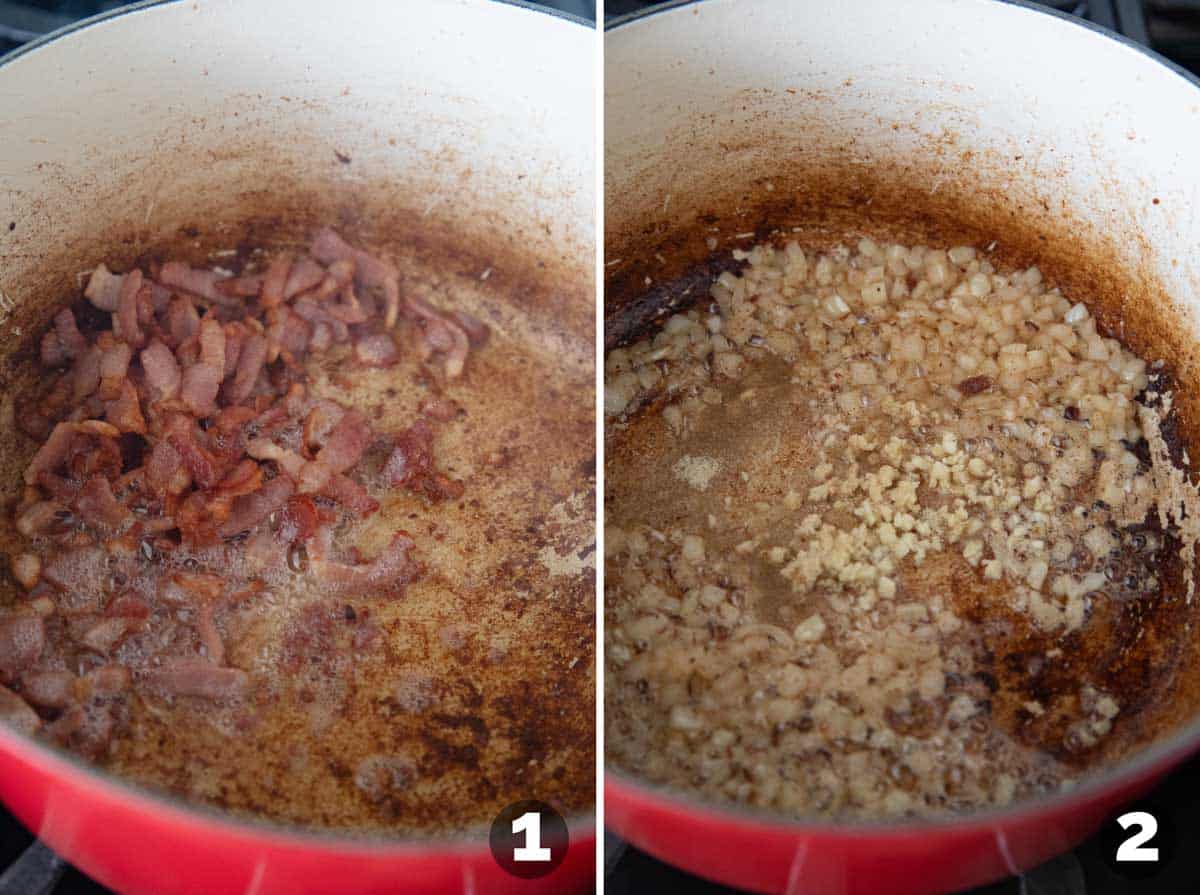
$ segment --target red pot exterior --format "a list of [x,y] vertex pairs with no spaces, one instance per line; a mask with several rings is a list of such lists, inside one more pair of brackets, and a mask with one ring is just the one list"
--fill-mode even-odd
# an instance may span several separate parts
[[688,803],[609,777],[605,789],[605,825],[642,851],[689,872],[733,887],[775,895],[933,895],[970,888],[1028,869],[1074,847],[1102,824],[1115,808],[1148,790],[1165,771],[1159,768],[1083,798],[1074,798],[981,820],[965,818],[947,824],[875,829],[778,823]]
[[573,831],[567,858],[550,874],[538,880],[520,880],[506,873],[494,862],[486,841],[477,843],[391,845],[312,838],[240,824],[186,809],[115,784],[5,730],[0,730],[0,798],[28,828],[89,876],[124,895],[267,895],[411,893],[415,895],[449,895],[453,893],[512,893],[516,895],[567,895],[592,891],[596,856],[594,828]]

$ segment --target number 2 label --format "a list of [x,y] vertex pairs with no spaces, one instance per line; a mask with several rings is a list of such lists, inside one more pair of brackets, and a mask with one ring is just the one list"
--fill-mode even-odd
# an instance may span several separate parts
[[545,862],[550,861],[552,857],[550,848],[541,846],[541,815],[535,811],[530,811],[513,820],[511,827],[514,834],[525,832],[525,845],[514,848],[512,860],[520,862]]
[[1127,830],[1131,827],[1137,828],[1137,832],[1119,845],[1115,859],[1119,862],[1157,862],[1159,858],[1159,850],[1155,847],[1146,847],[1145,844],[1155,836],[1158,830],[1158,822],[1154,815],[1143,811],[1132,811],[1117,817],[1117,822],[1122,828]]

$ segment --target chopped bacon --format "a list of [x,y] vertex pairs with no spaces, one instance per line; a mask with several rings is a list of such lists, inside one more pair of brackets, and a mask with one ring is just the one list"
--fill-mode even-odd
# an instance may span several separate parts
[[162,265],[159,275],[159,281],[166,286],[191,293],[215,303],[226,304],[230,302],[230,298],[216,286],[222,278],[215,271],[203,269],[195,269],[182,262],[170,261]]
[[207,489],[216,483],[218,476],[215,458],[202,446],[197,442],[195,432],[186,418],[176,417],[184,420],[184,425],[174,425],[169,435],[170,445],[177,451],[194,483],[202,489]]
[[248,399],[252,393],[266,361],[268,349],[267,341],[263,336],[256,334],[250,336],[243,345],[233,381],[227,389],[227,397],[231,402],[240,403]]
[[175,397],[179,392],[182,376],[177,360],[169,348],[159,340],[154,340],[140,353],[140,360],[146,378],[146,382],[151,391],[151,400],[160,401]]
[[89,627],[79,638],[80,644],[95,652],[106,655],[110,654],[120,643],[137,625],[133,620],[121,617],[104,618]]
[[265,308],[273,308],[282,303],[286,286],[292,266],[293,260],[289,253],[283,253],[273,258],[263,277],[261,291],[259,295],[260,304]]
[[409,554],[414,546],[413,542],[404,532],[397,532],[390,543],[378,557],[369,563],[350,565],[325,559],[313,559],[312,568],[327,594],[339,596],[344,596],[349,594],[386,593],[396,596],[402,595],[406,586],[418,577],[421,571],[419,565],[410,558]]
[[105,414],[106,421],[112,424],[122,432],[127,432],[141,435],[146,433],[146,423],[141,411],[138,395],[134,385],[128,381],[124,381],[121,385],[120,393],[117,398],[107,404]]
[[422,299],[414,296],[409,300],[409,305],[417,318],[427,356],[437,353],[446,354],[445,369],[447,377],[451,379],[457,378],[462,374],[470,347],[470,342],[466,332],[462,326],[442,314]]
[[245,298],[257,296],[262,288],[263,276],[258,274],[250,274],[218,281],[215,286],[222,294],[231,298]]
[[26,735],[33,735],[42,725],[41,719],[33,709],[18,695],[0,684],[0,722]]
[[347,410],[330,431],[316,457],[316,462],[327,465],[334,473],[341,473],[357,464],[373,438],[369,422],[363,414],[356,410]]
[[[143,288],[143,276],[141,270],[135,268],[124,276],[120,290],[118,306],[113,318],[113,334],[136,349],[144,344],[145,338],[139,325],[138,314],[139,295]],[[149,304],[149,292],[145,299]]]
[[125,522],[129,515],[129,510],[117,500],[107,479],[100,476],[96,476],[89,479],[84,485],[75,504],[75,508],[79,516],[85,523],[98,528],[115,530]]
[[[170,490],[170,485],[177,479],[179,472],[183,473],[186,480],[183,487],[190,483],[190,476],[184,468],[182,455],[171,443],[169,439],[162,439],[156,443],[150,454],[146,467],[146,482],[154,490],[160,492]],[[173,493],[179,493],[182,489]]]
[[192,337],[199,328],[200,318],[195,306],[189,296],[177,296],[170,301],[166,310],[165,319],[166,329],[176,346],[180,345]]
[[305,419],[303,429],[304,446],[309,450],[314,452],[320,449],[344,414],[346,410],[334,401],[322,400],[314,404]]
[[181,398],[196,417],[208,417],[217,411],[216,400],[221,383],[224,378],[225,356],[225,332],[220,323],[213,317],[206,317],[201,323],[199,329],[200,359],[182,373]]
[[108,312],[115,312],[118,307],[122,283],[124,277],[110,272],[105,264],[101,263],[95,269],[90,276],[84,295],[96,308]]
[[63,309],[54,318],[55,331],[64,354],[68,358],[75,358],[81,355],[88,347],[88,342],[78,329],[73,312],[69,309]]
[[168,660],[151,674],[151,683],[172,696],[194,696],[214,700],[234,698],[243,694],[249,686],[249,676],[240,669],[220,667],[200,657],[181,657]]
[[117,695],[129,689],[132,679],[129,670],[121,664],[110,663],[96,668],[87,675],[87,680],[91,685],[93,694],[102,697],[109,697]]
[[326,483],[320,493],[324,496],[334,500],[348,511],[356,518],[364,518],[371,515],[379,509],[379,503],[357,482],[345,475],[334,475]]
[[234,321],[224,325],[225,343],[225,360],[223,372],[223,378],[227,380],[236,372],[241,355],[243,346],[250,333],[247,327],[239,321]]
[[315,287],[322,282],[326,275],[325,269],[306,255],[291,266],[283,291],[282,297],[286,301]]
[[334,341],[341,342],[349,341],[350,336],[349,329],[346,323],[331,315],[325,307],[317,303],[310,297],[304,296],[296,300],[292,307],[295,314],[315,326],[324,325],[329,331]]
[[[422,360],[441,354],[447,377],[460,376],[469,350],[487,339],[487,327],[460,311],[442,311],[415,296],[402,303],[398,270],[325,229],[315,234],[310,253],[282,254],[236,277],[174,261],[116,275],[102,265],[91,274],[85,294],[93,305],[111,316],[111,326],[85,338],[69,308],[60,312],[40,343],[42,362],[56,368],[45,390],[20,402],[18,425],[43,442],[25,472],[26,489],[14,507],[16,530],[34,543],[11,553],[13,575],[38,615],[0,617],[0,681],[22,688],[41,709],[60,713],[45,735],[89,754],[100,754],[125,716],[119,698],[133,683],[169,694],[223,699],[247,691],[249,675],[224,665],[226,649],[218,614],[224,606],[255,600],[284,574],[309,575],[320,594],[399,594],[420,572],[411,538],[401,532],[370,562],[353,545],[335,553],[335,531],[340,521],[368,516],[380,509],[356,472],[376,437],[367,416],[309,388],[309,357],[345,342],[362,365],[392,367],[401,355],[393,328],[401,311],[416,324]],[[436,470],[429,423],[420,420],[397,436],[383,470],[386,480],[435,500],[459,496],[463,487]],[[76,658],[81,650],[100,655],[120,654],[137,666],[106,665],[77,677],[61,666],[95,665],[96,656]],[[156,651],[196,640],[177,636],[176,625],[190,625],[202,654],[162,659]],[[460,414],[454,402],[437,399],[421,404],[424,415],[447,423]],[[12,634],[17,625],[37,625],[37,649],[21,653]],[[120,645],[152,624],[168,626],[138,640],[136,651]],[[39,668],[45,639],[61,651]],[[353,642],[368,649],[371,636]]]
[[295,491],[295,486],[287,476],[280,475],[267,482],[259,490],[237,497],[233,502],[230,514],[217,531],[223,537],[231,537],[254,527],[282,508]]
[[399,361],[399,353],[391,336],[385,333],[360,337],[355,343],[355,355],[359,362],[367,366],[382,367],[394,366]]
[[128,373],[128,369],[134,351],[128,343],[118,342],[104,350],[100,358],[100,382],[98,387],[99,397],[105,400],[113,400],[120,394],[122,385]]
[[432,455],[432,430],[424,420],[420,420],[396,437],[395,446],[382,471],[391,484],[405,487],[435,501],[448,498],[457,500],[464,492],[464,486],[434,469]]
[[0,680],[7,681],[15,680],[23,671],[37,661],[41,655],[46,641],[45,627],[42,618],[36,615],[14,615],[0,620]]
[[21,680],[21,691],[26,700],[35,705],[46,708],[63,709],[70,705],[75,699],[76,677],[66,670],[48,670],[24,674]]
[[72,373],[72,396],[75,402],[79,403],[94,393],[99,386],[101,379],[101,365],[102,353],[101,349],[95,346],[90,346],[76,360]]
[[49,330],[43,335],[40,345],[40,358],[43,365],[49,367],[59,366],[65,363],[69,358],[55,330]]
[[36,483],[39,473],[52,471],[60,467],[67,459],[76,436],[77,424],[69,422],[56,424],[49,437],[40,447],[32,459],[24,475],[25,484],[32,485]]

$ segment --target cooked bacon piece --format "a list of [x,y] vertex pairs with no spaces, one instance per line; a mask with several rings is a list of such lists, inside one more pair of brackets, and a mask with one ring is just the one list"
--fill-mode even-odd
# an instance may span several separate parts
[[209,661],[217,665],[223,665],[225,660],[225,649],[223,640],[215,621],[213,604],[209,603],[204,603],[196,611],[196,630],[205,654]]
[[182,376],[177,360],[169,348],[162,341],[154,340],[140,353],[140,359],[151,394],[151,401],[161,401],[175,397],[179,392]]
[[319,322],[314,325],[312,337],[310,340],[310,348],[315,351],[319,352],[323,352],[327,350],[333,342],[333,333],[329,325],[324,322]]
[[215,288],[223,294],[231,298],[245,298],[257,296],[262,288],[263,278],[262,274],[250,274],[218,281]]
[[268,348],[267,339],[257,333],[248,337],[243,345],[233,381],[226,390],[226,396],[232,403],[240,403],[248,399],[252,393],[267,359]]
[[104,400],[113,400],[120,394],[122,385],[125,381],[128,374],[128,369],[133,353],[132,347],[124,342],[118,342],[104,350],[100,358],[100,382],[98,388],[99,397]]
[[385,328],[391,329],[397,321],[400,304],[398,272],[395,267],[362,250],[357,249],[344,242],[338,234],[329,228],[322,228],[314,238],[310,250],[317,260],[327,264],[337,261],[351,261],[355,264],[356,280],[363,286],[378,288],[383,291],[385,299],[384,322]]
[[367,366],[380,367],[387,367],[395,365],[399,359],[399,353],[391,336],[385,333],[360,337],[355,343],[355,355],[359,362]]
[[101,365],[102,353],[101,349],[95,346],[90,346],[76,360],[72,372],[72,398],[77,405],[94,393],[99,386],[101,379]]
[[119,664],[110,663],[96,668],[87,675],[86,680],[91,685],[92,693],[100,697],[112,697],[128,690],[132,682],[131,674],[127,668]]
[[105,411],[105,419],[122,432],[144,435],[147,431],[144,417],[141,411],[139,399],[136,388],[127,380],[121,383],[120,392],[117,398],[107,404]]
[[395,447],[384,466],[383,473],[391,484],[405,487],[436,501],[448,498],[457,500],[464,492],[464,486],[434,469],[432,454],[432,428],[422,419],[399,434],[395,440]]
[[164,438],[156,443],[145,466],[147,485],[156,492],[170,491],[179,494],[183,489],[175,490],[169,487],[182,470],[185,478],[184,487],[190,482],[190,476],[184,468],[182,455],[171,443],[169,439]]
[[34,705],[46,708],[64,709],[76,699],[75,689],[76,676],[63,669],[26,673],[21,679],[21,689],[23,697]]
[[140,626],[138,622],[128,618],[118,617],[101,619],[88,627],[79,638],[79,643],[92,651],[108,656],[132,630]]
[[344,475],[334,475],[328,481],[320,494],[335,501],[357,518],[365,518],[378,510],[379,505],[359,483]]
[[191,607],[202,603],[219,599],[224,587],[224,580],[215,575],[200,573],[177,572],[158,579],[157,597],[167,604],[178,607]]
[[46,565],[43,572],[44,579],[61,591],[71,594],[77,594],[86,598],[88,602],[99,602],[108,574],[108,558],[104,550],[91,546],[65,550],[55,555]]
[[0,686],[0,722],[26,735],[33,735],[42,725],[41,720],[35,711],[18,695],[4,686]]
[[24,510],[17,518],[15,526],[19,533],[28,538],[33,538],[46,533],[57,525],[62,515],[66,513],[65,507],[56,501],[38,501]]
[[268,319],[272,320],[267,330],[267,338],[296,358],[302,355],[306,350],[311,333],[311,327],[305,319],[285,306],[281,306],[269,312]]
[[125,522],[129,515],[129,510],[117,500],[107,479],[100,476],[96,476],[89,479],[82,488],[75,505],[78,515],[84,522],[97,528],[115,530]]
[[333,401],[327,400],[320,400],[313,405],[305,419],[303,427],[303,444],[308,451],[316,453],[325,442],[334,428],[346,412],[342,406]]
[[216,286],[222,278],[213,270],[195,269],[182,262],[170,261],[162,265],[158,279],[165,286],[188,292],[219,304],[230,304],[230,298]]
[[443,315],[421,298],[414,296],[409,299],[409,306],[416,317],[422,333],[422,343],[427,357],[435,353],[442,353],[446,355],[445,370],[447,377],[451,379],[457,378],[462,374],[470,347],[470,342],[466,332],[458,323]]
[[55,331],[63,352],[67,358],[72,359],[81,355],[88,347],[87,339],[79,332],[73,312],[69,309],[64,309],[54,316]]
[[341,473],[357,464],[372,439],[371,427],[366,417],[358,410],[347,410],[329,432],[324,444],[318,453],[315,462],[325,464],[334,473]]
[[237,497],[255,492],[262,486],[263,480],[262,467],[252,459],[244,459],[219,482],[215,489],[223,495],[229,497]]
[[43,336],[40,345],[40,358],[43,365],[47,367],[54,367],[62,365],[69,359],[56,332],[49,329]]
[[216,400],[221,383],[224,378],[225,358],[225,332],[219,321],[210,316],[202,321],[199,328],[200,356],[198,362],[183,371],[180,397],[196,417],[208,417],[217,411]]
[[421,570],[418,564],[410,558],[409,553],[415,544],[404,532],[397,532],[390,543],[374,561],[357,565],[349,565],[324,559],[311,558],[311,565],[326,594],[332,596],[344,596],[350,594],[388,594],[394,596],[402,595],[405,587],[419,576]]
[[267,437],[251,439],[246,446],[247,454],[255,459],[264,460],[271,460],[277,463],[281,469],[294,479],[299,479],[308,463],[300,455],[281,447],[273,442]]
[[45,628],[42,618],[36,615],[14,615],[0,620],[0,680],[7,681],[15,680],[21,673],[39,659],[45,644]]
[[11,564],[12,575],[27,590],[31,590],[39,583],[41,576],[41,559],[34,553],[21,553],[13,557]]
[[95,758],[106,750],[113,734],[115,723],[110,705],[93,701],[86,704],[76,704],[71,706],[56,720],[46,727],[46,731],[54,740],[90,758]]
[[[145,338],[139,324],[139,297],[143,288],[143,276],[141,271],[135,268],[124,276],[121,286],[117,310],[113,317],[113,335],[136,349],[144,344]],[[146,292],[145,303],[150,306],[150,293]]]
[[118,307],[122,283],[124,277],[110,272],[104,263],[100,263],[90,275],[84,294],[91,304],[102,311],[115,312]]
[[280,542],[286,544],[309,539],[320,525],[320,515],[313,499],[307,495],[295,495],[288,500],[281,512],[277,534]]
[[223,372],[223,378],[227,380],[235,373],[240,359],[243,346],[250,333],[247,327],[239,321],[234,321],[224,325],[225,343],[225,362]]
[[172,447],[178,452],[184,466],[194,482],[201,489],[208,489],[217,482],[219,477],[215,458],[198,442],[194,426],[189,418],[177,415],[171,418],[166,433]]
[[326,270],[309,257],[304,256],[291,266],[283,291],[282,298],[287,301],[319,285],[326,276]]
[[248,675],[240,669],[220,667],[200,657],[180,657],[165,660],[162,666],[151,673],[151,682],[171,696],[193,696],[216,700],[234,698],[244,693],[249,683]]
[[200,318],[194,304],[189,296],[177,296],[170,301],[166,311],[165,320],[167,331],[177,347],[193,337],[199,328]]
[[350,336],[349,329],[346,323],[331,315],[324,306],[318,304],[308,296],[301,296],[292,306],[294,313],[314,326],[324,325],[329,331],[334,341],[341,342],[348,341]]
[[222,537],[230,537],[253,528],[283,507],[296,489],[290,478],[281,474],[267,482],[257,491],[237,497],[233,502],[230,515],[217,530]]
[[77,424],[69,422],[63,422],[57,424],[47,439],[35,454],[25,472],[24,479],[26,485],[34,485],[40,472],[52,471],[62,466],[68,457],[75,439]]
[[282,303],[286,286],[292,266],[293,259],[289,253],[283,253],[273,258],[263,277],[261,291],[259,295],[260,304],[265,308],[273,308]]

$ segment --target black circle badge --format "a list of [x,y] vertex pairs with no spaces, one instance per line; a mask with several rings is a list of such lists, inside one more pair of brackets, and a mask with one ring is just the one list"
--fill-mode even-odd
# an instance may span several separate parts
[[567,826],[562,816],[546,803],[534,800],[525,800],[510,805],[501,811],[491,825],[489,843],[494,859],[503,870],[519,878],[532,879],[548,874],[558,867],[565,858],[569,843]]
[[1156,875],[1172,861],[1176,846],[1175,829],[1169,812],[1161,806],[1140,802],[1120,810],[1106,822],[1099,835],[1099,844],[1105,861],[1114,874],[1129,880],[1146,880]]

